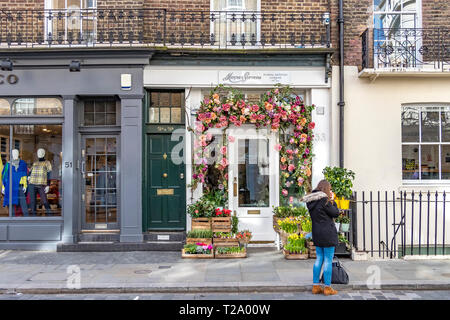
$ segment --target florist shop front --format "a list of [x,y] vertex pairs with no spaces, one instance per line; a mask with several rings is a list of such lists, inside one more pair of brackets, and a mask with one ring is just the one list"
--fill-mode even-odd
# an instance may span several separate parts
[[[153,158],[154,162],[144,159],[144,171],[148,175],[144,180],[143,210],[144,230],[192,230],[197,221],[192,219],[213,217],[218,214],[223,217],[224,211],[237,218],[234,232],[249,230],[252,235],[252,243],[273,244],[276,239],[273,223],[274,208],[283,205],[303,206],[299,199],[323,178],[322,169],[330,164],[330,89],[326,69],[326,55],[298,55],[272,54],[263,59],[257,54],[202,54],[186,54],[182,57],[177,56],[177,64],[172,63],[172,59],[168,53],[161,54],[155,53],[148,66],[144,67],[144,84],[149,96],[146,106],[144,147],[167,147],[170,153],[162,149],[157,153],[145,152],[144,157]],[[169,195],[157,194],[158,182],[150,176],[168,180],[162,189],[174,190]],[[171,205],[185,206],[186,210],[169,210]],[[183,192],[178,190],[180,185],[186,185],[184,203]],[[164,208],[160,204],[164,196],[168,197]],[[172,163],[164,167],[164,160]]]

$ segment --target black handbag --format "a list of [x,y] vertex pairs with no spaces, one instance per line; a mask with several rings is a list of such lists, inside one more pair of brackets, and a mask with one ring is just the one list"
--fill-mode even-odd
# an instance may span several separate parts
[[[334,256],[335,261],[332,262],[332,278],[331,283],[334,284],[348,284],[349,282],[349,278],[347,273],[336,256]],[[323,272],[320,279],[320,283],[324,283],[323,276]]]

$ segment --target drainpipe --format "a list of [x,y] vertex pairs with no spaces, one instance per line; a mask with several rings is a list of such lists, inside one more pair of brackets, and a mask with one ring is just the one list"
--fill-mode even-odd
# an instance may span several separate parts
[[344,108],[345,104],[344,99],[344,25],[343,4],[343,0],[339,0],[339,15],[338,19],[339,31],[339,59],[340,57],[339,66],[340,73],[339,90],[339,100],[338,105],[340,109],[340,115],[339,138],[339,165],[342,169],[344,166]]

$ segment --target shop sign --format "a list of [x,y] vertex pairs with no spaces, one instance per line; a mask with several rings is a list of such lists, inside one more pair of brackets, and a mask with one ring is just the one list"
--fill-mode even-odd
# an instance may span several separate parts
[[231,85],[236,84],[261,85],[273,85],[278,83],[283,84],[291,84],[291,76],[290,72],[286,71],[219,71],[219,83]]
[[0,74],[0,85],[8,84],[13,85],[18,83],[19,79],[17,75],[13,74],[8,75]]

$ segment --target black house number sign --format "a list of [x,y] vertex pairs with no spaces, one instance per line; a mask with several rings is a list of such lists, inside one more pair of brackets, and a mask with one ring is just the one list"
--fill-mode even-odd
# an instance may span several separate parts
[[72,162],[70,160],[69,162],[65,162],[65,168],[72,168],[73,166]]
[[8,75],[0,74],[0,85],[8,84],[13,85],[18,83],[19,79],[17,75],[13,74]]

